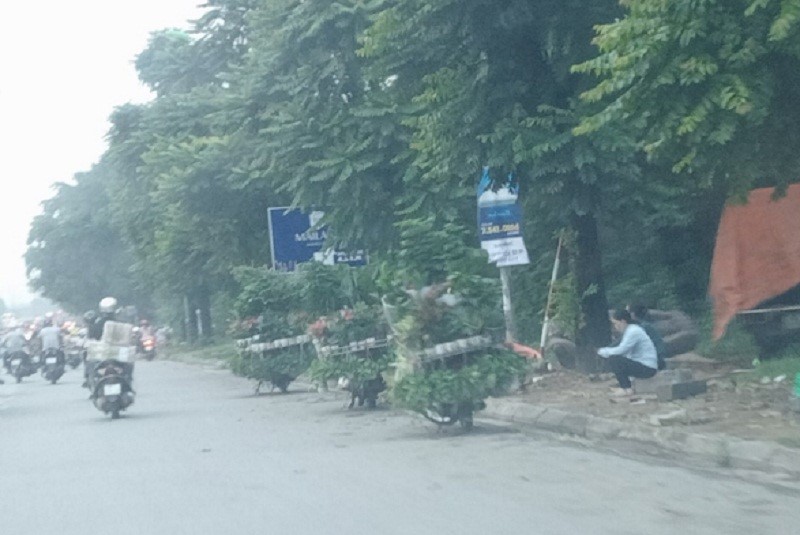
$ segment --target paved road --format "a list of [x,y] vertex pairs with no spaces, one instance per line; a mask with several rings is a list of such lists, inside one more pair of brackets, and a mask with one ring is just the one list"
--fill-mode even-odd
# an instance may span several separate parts
[[36,377],[18,385],[0,385],[0,532],[4,535],[29,534],[244,534],[255,533],[376,535],[629,534],[800,534],[800,499],[790,492],[746,482],[720,474],[697,473],[678,467],[653,465],[555,441],[543,440],[485,426],[473,435],[437,434],[427,422],[389,411],[345,411],[341,401],[306,392],[252,397],[252,385],[221,370],[159,361],[137,363],[138,400],[126,417],[114,422],[92,408],[80,386],[80,371],[71,371],[55,387]]

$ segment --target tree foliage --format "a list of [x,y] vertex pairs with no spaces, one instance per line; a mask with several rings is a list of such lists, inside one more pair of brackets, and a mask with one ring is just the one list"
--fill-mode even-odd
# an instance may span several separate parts
[[600,55],[575,67],[576,71],[595,74],[601,81],[582,95],[585,101],[602,103],[598,111],[585,117],[576,129],[578,133],[592,132],[608,124],[635,124],[640,147],[650,156],[666,159],[676,172],[692,172],[701,187],[718,180],[725,189],[740,193],[758,182],[783,185],[797,178],[798,155],[794,148],[798,142],[797,122],[800,85],[798,78],[800,54],[800,32],[797,25],[800,3],[793,1],[763,0],[735,0],[726,2],[683,0],[668,2],[648,0],[630,0],[626,5],[628,12],[626,18],[599,27],[595,41],[600,51]]

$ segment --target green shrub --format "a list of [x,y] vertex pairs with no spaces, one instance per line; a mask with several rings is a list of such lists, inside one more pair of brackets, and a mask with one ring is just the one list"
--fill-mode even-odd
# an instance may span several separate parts
[[712,313],[708,312],[699,320],[701,339],[696,351],[701,355],[718,360],[736,362],[744,364],[749,363],[759,355],[758,347],[752,335],[745,330],[743,326],[734,319],[729,325],[723,337],[717,341],[713,341],[711,336],[713,325]]
[[795,344],[788,347],[783,350],[773,358],[757,362],[754,373],[756,377],[770,377],[772,378],[783,375],[787,376],[787,382],[793,383],[797,374],[800,373],[800,344]]
[[259,385],[268,382],[280,390],[285,391],[289,384],[308,369],[314,360],[316,355],[312,348],[305,346],[294,346],[265,352],[240,351],[231,361],[231,369],[234,374],[258,381]]

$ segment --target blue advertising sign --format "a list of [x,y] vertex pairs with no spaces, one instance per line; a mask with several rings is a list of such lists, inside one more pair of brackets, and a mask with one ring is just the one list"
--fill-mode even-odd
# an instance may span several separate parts
[[494,263],[499,267],[530,264],[529,257],[523,239],[521,229],[521,211],[517,202],[518,198],[518,187],[512,174],[501,187],[495,187],[489,175],[489,168],[485,167],[477,189],[478,203],[478,223],[481,243],[481,247],[489,253],[489,262]]
[[366,265],[367,259],[366,254],[362,251],[347,253],[336,251],[324,251],[323,248],[328,231],[326,226],[318,224],[325,212],[315,211],[308,214],[298,210],[290,210],[284,207],[268,208],[269,226],[273,268],[280,271],[294,271],[298,264],[314,260],[329,264],[345,263],[352,266]]

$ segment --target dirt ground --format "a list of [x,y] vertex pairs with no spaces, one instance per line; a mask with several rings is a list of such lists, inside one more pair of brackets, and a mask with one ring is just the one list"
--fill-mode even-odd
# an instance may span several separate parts
[[694,379],[708,379],[708,392],[692,398],[662,403],[653,396],[642,396],[643,403],[617,402],[610,397],[610,387],[618,386],[612,374],[588,375],[573,371],[563,370],[542,374],[519,395],[528,402],[625,421],[655,425],[652,417],[683,410],[675,420],[664,424],[678,426],[704,433],[723,433],[742,438],[774,441],[789,447],[800,448],[800,413],[791,411],[790,398],[792,387],[791,378],[763,383],[753,379],[751,375],[693,354],[687,354],[671,358],[670,368],[691,368]]

